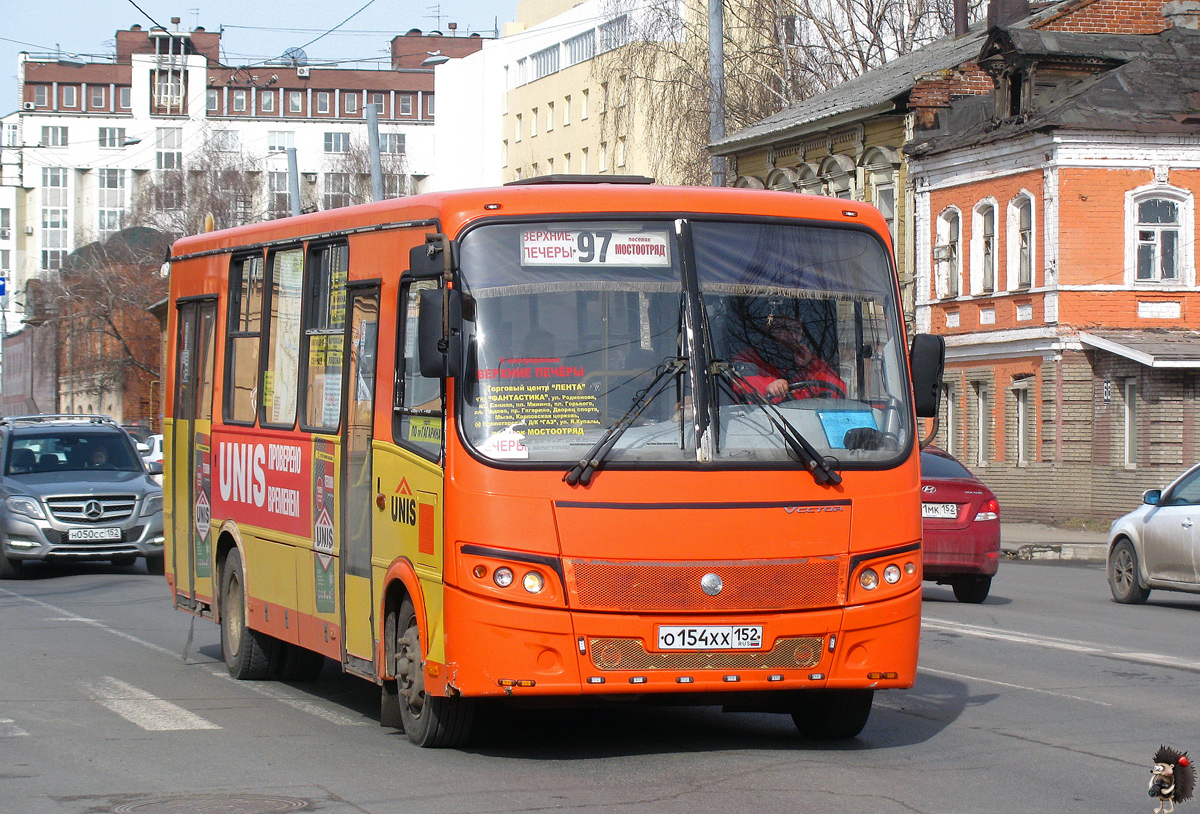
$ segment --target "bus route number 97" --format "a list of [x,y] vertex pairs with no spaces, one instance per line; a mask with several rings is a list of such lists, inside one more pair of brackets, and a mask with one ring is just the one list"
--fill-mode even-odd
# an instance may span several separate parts
[[762,649],[762,625],[745,625],[743,626],[658,626],[658,646],[660,650],[707,650]]

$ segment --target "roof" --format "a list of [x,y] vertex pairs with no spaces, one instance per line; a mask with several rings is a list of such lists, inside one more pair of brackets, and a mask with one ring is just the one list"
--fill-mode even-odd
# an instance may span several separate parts
[[[901,112],[905,98],[922,76],[937,71],[946,70],[977,59],[988,34],[985,24],[979,23],[961,37],[947,36],[851,79],[830,90],[804,100],[712,144],[709,149],[716,155],[726,155],[747,147],[770,143],[788,135],[828,127],[833,119],[857,113],[859,118],[892,110]],[[1057,12],[1063,4],[1056,4],[1032,14],[1016,25],[1022,27],[1035,24]]]
[[1084,345],[1130,359],[1151,368],[1200,369],[1200,331],[1161,330],[1079,332],[1079,339]]
[[1117,66],[1079,83],[1054,103],[1023,118],[981,122],[952,134],[909,146],[906,151],[914,155],[931,155],[963,147],[1010,139],[1028,133],[1057,129],[1155,134],[1161,133],[1200,134],[1200,31],[1175,28],[1153,35],[1088,35],[1053,32],[997,30],[992,39],[1005,38],[1022,60],[1071,59],[1114,62]]

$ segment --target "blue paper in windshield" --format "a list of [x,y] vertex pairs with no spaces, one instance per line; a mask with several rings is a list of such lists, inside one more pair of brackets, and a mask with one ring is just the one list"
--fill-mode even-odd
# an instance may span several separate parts
[[849,430],[857,428],[866,428],[877,429],[873,413],[870,409],[860,410],[818,411],[817,414],[826,436],[829,448],[845,449],[845,435]]

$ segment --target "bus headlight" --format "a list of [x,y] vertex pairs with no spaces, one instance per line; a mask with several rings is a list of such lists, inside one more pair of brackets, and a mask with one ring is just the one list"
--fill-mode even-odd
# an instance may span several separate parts
[[544,579],[539,573],[531,571],[525,574],[523,578],[523,585],[526,591],[532,594],[536,594],[541,592],[544,586]]
[[506,588],[513,583],[514,577],[512,570],[506,567],[500,567],[495,570],[493,574],[493,582],[499,587]]
[[879,585],[879,578],[877,572],[870,568],[866,568],[860,574],[859,581],[861,586],[867,590],[873,590]]
[[899,567],[893,564],[890,564],[884,569],[883,576],[885,582],[889,584],[895,584],[901,579],[901,572]]

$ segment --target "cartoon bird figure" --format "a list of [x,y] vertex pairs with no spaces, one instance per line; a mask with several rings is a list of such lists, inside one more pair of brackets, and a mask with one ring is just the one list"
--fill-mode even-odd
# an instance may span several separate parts
[[1154,765],[1149,786],[1149,796],[1157,798],[1159,802],[1154,814],[1170,814],[1174,809],[1175,802],[1184,802],[1191,798],[1195,787],[1195,770],[1186,752],[1163,746],[1154,755]]

